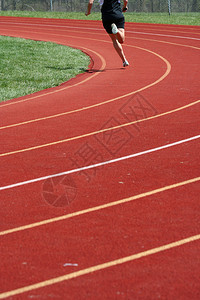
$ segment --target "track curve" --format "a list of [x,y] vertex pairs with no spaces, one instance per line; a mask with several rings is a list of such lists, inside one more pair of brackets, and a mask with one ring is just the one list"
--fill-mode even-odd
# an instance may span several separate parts
[[[0,17],[0,34],[5,35],[54,42],[78,48],[87,53],[93,62],[90,71],[60,86],[0,104],[1,165],[0,210],[1,225],[0,232],[2,247],[2,275],[0,298],[10,297],[23,299],[34,296],[46,298],[48,294],[67,299],[102,299],[115,299],[119,296],[129,299],[173,299],[178,298],[187,299],[186,280],[191,285],[190,298],[198,299],[199,287],[198,278],[200,269],[195,257],[199,250],[200,231],[198,194],[199,182],[199,79],[200,27],[127,23],[125,51],[131,67],[125,69],[121,68],[121,62],[113,51],[111,43],[98,21],[65,20]],[[187,264],[187,275],[183,270]]]

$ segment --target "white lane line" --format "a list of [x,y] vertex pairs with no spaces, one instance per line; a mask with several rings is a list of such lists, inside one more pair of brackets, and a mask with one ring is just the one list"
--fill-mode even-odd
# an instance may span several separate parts
[[127,156],[125,156],[110,160],[95,164],[75,169],[70,170],[63,172],[42,177],[37,178],[26,181],[20,182],[13,184],[5,186],[0,187],[0,191],[3,190],[9,189],[25,185],[41,181],[51,178],[57,177],[70,174],[79,172],[90,169],[95,168],[114,163],[129,159],[136,157],[154,152],[168,148],[178,145],[195,140],[199,138],[200,138],[200,134],[189,138],[172,143],[161,146],[147,150],[137,153],[132,154]]
[[[93,28],[73,26],[66,25],[62,25],[46,24],[22,23],[18,22],[14,23],[6,22],[0,22],[0,24],[22,25],[33,26],[50,27],[66,28],[73,29],[83,29],[97,31],[104,31],[104,29],[98,28]],[[127,33],[135,33],[139,34],[150,35],[164,37],[168,37],[184,39],[199,40],[200,40],[199,38],[185,37],[181,36],[167,35],[163,34],[147,33],[143,32],[133,31],[126,30]]]
[[143,32],[131,31],[127,31],[125,32],[134,33],[146,35],[160,36],[163,37],[170,37],[184,39],[199,40],[200,40],[200,38],[195,38],[189,37],[179,36],[171,35],[161,34],[147,33]]

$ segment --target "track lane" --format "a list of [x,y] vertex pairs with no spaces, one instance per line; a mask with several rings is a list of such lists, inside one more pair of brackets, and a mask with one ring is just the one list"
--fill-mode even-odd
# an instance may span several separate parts
[[[25,151],[8,155],[1,157],[1,174],[3,181],[3,186],[18,182],[17,177],[23,181],[61,172],[72,169],[73,162],[69,159],[78,158],[77,163],[79,167],[85,166],[89,163],[75,153],[87,144],[93,149],[92,152],[98,153],[97,162],[106,161],[113,157],[119,157],[158,147],[181,140],[189,138],[190,133],[197,135],[200,133],[196,124],[199,117],[198,109],[199,104],[187,108],[187,128],[185,125],[185,110],[179,111],[173,114],[144,121],[140,123],[136,123],[130,126],[123,127],[116,130],[110,130],[104,133],[100,133],[89,136],[84,136],[68,141],[63,140],[54,145],[48,145],[39,149],[35,148]],[[119,125],[124,118],[122,114],[120,119],[117,114],[110,115],[108,111],[108,115],[104,113],[104,123],[102,117],[99,121],[99,129]],[[87,128],[89,117],[85,118],[86,115],[81,119],[85,121],[81,125]],[[24,136],[31,141],[33,140],[32,135],[25,131]],[[38,138],[43,133],[38,130],[36,131]],[[141,115],[141,109],[136,112]],[[155,114],[155,112],[150,111],[149,114]],[[10,165],[8,173],[7,166]],[[159,142],[156,140],[159,135]],[[94,159],[95,155],[91,153]],[[97,115],[96,121],[99,119]],[[106,126],[104,124],[108,122]]]
[[[48,225],[43,228],[36,228],[27,234],[23,232],[16,233],[14,241],[12,236],[8,236],[2,237],[2,255],[1,269],[6,268],[4,272],[12,273],[12,280],[3,278],[3,290],[13,289],[32,284],[69,273],[75,267],[70,267],[66,270],[63,266],[66,262],[78,263],[77,271],[83,269],[127,256],[160,246],[198,234],[200,225],[198,217],[198,197],[191,185],[179,188],[174,192],[169,191],[159,195],[159,197],[152,196],[136,205],[136,203],[129,203],[109,209],[94,214],[90,214],[90,219],[86,216],[79,216],[78,221],[74,219],[64,222],[62,222],[62,226],[58,223]],[[34,254],[27,251],[37,242],[37,247]],[[15,256],[6,255],[15,249]],[[110,220],[110,212],[113,216]],[[183,193],[186,197],[183,200]],[[180,211],[177,216],[177,209]],[[22,242],[24,246],[20,247]],[[31,274],[27,277],[27,273]],[[79,241],[77,244],[77,237]]]
[[[57,185],[63,178],[70,178],[71,187],[75,182],[76,192],[75,197],[70,197],[70,204],[68,204],[67,199],[58,207],[51,205],[51,198],[43,192],[48,191],[54,195],[58,200],[59,195],[56,190],[52,191],[47,184],[49,180],[39,182],[7,190],[1,191],[1,198],[2,208],[0,211],[2,223],[1,226],[1,231],[7,230],[19,226],[41,221],[47,218],[52,218],[101,205],[117,200],[124,199],[131,196],[134,196],[177,183],[186,181],[199,176],[198,162],[197,158],[199,150],[199,143],[197,140],[185,144],[153,153],[109,165],[88,171],[75,173],[70,176],[63,176],[54,181]],[[103,187],[102,192],[99,194],[99,187]],[[30,214],[24,214],[25,211],[34,212]],[[68,192],[64,190],[62,193],[64,195]],[[199,181],[195,184],[199,187]],[[14,213],[18,210],[18,214]]]
[[[199,252],[199,241],[193,243],[165,251],[160,253],[119,265],[108,268],[69,280],[38,289],[33,289],[20,295],[21,300],[32,296],[39,297],[48,294],[54,296],[58,295],[62,297],[63,293],[66,299],[77,298],[83,299],[88,297],[98,299],[115,299],[120,297],[133,299],[143,299],[156,298],[167,299],[165,298],[176,299],[180,298],[186,300],[191,297],[198,300],[199,294],[199,261],[193,262],[193,256],[197,257]],[[164,271],[160,266],[160,261],[163,261]],[[17,296],[13,297],[13,299],[17,299]]]
[[[101,30],[103,29],[101,23],[101,21],[84,20],[62,19],[54,19],[34,18],[30,18],[22,17],[24,18],[6,17],[1,17],[0,20],[1,24],[7,23],[7,21],[10,26],[13,24],[17,25],[18,24],[26,26],[32,25],[32,24],[40,26],[54,26],[55,28],[68,27],[72,26],[73,28],[79,26],[83,28],[93,28],[97,30]],[[157,31],[159,30],[167,32],[167,31],[176,32],[184,32],[187,30],[189,34],[195,33],[200,34],[200,30],[198,26],[184,25],[161,24],[139,23],[128,23],[127,21],[126,25],[127,29],[132,28],[141,28],[144,30],[148,30]]]

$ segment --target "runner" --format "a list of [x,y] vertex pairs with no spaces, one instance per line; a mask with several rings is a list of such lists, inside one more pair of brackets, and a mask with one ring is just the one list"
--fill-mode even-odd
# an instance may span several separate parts
[[[102,22],[104,27],[106,31],[109,35],[112,40],[115,49],[122,60],[123,64],[123,68],[129,65],[128,61],[127,61],[123,51],[122,45],[125,39],[125,33],[124,26],[125,22],[124,17],[122,12],[126,12],[128,8],[128,6],[127,8],[128,0],[123,0],[124,4],[122,10],[121,7],[120,0],[99,0],[101,8],[102,18]],[[92,7],[94,0],[89,0],[87,9],[86,16],[90,15]]]

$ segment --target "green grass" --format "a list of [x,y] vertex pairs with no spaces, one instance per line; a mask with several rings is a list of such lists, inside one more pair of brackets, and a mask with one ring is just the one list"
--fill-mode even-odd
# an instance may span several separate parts
[[89,57],[87,56],[79,50],[64,46],[48,42],[40,42],[17,38],[6,37],[0,36],[0,101],[4,101],[10,99],[22,96],[51,87],[57,86],[80,73],[85,72],[90,61]]
[[167,24],[186,25],[190,25],[199,26],[200,24],[200,13],[174,13],[169,16],[169,14],[165,13],[135,13],[135,14],[127,12],[126,17],[126,21],[129,22],[147,23],[162,24]]
[[[148,23],[167,24],[192,25],[200,26],[200,13],[172,13],[170,17],[167,13],[135,13],[127,12],[125,15],[127,23],[128,22]],[[83,12],[45,12],[23,11],[1,11],[0,16],[8,16],[31,17],[50,18],[71,19],[94,20],[101,20],[101,16],[100,12],[92,12],[91,16],[86,17]]]

